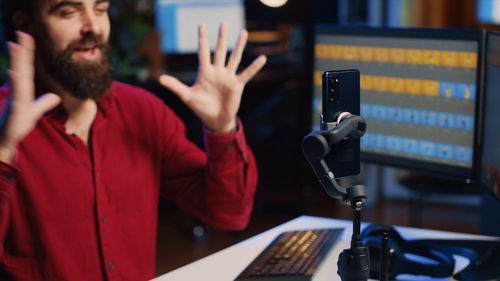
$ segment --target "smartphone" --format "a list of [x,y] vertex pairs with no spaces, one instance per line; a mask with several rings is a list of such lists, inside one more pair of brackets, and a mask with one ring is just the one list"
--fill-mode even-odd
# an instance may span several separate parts
[[[337,119],[345,112],[354,115],[360,115],[360,74],[358,70],[349,70],[327,71],[322,74],[322,84],[323,88],[322,95],[322,112],[321,129],[333,129],[339,120]],[[326,163],[336,178],[356,175],[360,173],[360,138],[350,138],[343,140],[332,146],[332,150],[324,159]]]

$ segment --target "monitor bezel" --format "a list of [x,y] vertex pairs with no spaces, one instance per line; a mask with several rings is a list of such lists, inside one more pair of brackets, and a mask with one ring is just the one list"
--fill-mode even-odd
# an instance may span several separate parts
[[[486,93],[486,89],[489,78],[492,78],[487,75],[488,59],[488,49],[491,35],[500,38],[500,31],[489,31],[485,33],[484,46],[484,91],[483,95],[484,105],[484,115],[486,120],[486,103],[488,99],[488,97]],[[488,185],[487,187],[486,181],[484,177],[485,169],[487,168],[483,165],[484,163],[481,158],[481,167],[480,180],[482,185],[492,196],[494,198],[500,203],[500,198]],[[484,123],[482,135],[483,139],[484,139],[486,131],[486,123]],[[484,149],[483,152],[484,155]]]
[[[407,169],[445,178],[467,182],[475,183],[480,181],[482,160],[481,158],[482,146],[483,114],[483,71],[484,63],[483,58],[485,42],[484,41],[485,36],[483,30],[467,29],[445,29],[423,28],[384,28],[352,26],[341,26],[334,24],[318,23],[314,25],[314,37],[313,44],[316,45],[317,37],[320,34],[359,36],[388,37],[401,38],[443,39],[472,41],[477,42],[478,66],[476,70],[476,85],[475,116],[473,149],[472,168],[467,168],[413,159],[407,159],[391,155],[368,152],[361,150],[361,161],[371,163],[399,168]],[[314,51],[313,47],[313,71],[316,70]]]

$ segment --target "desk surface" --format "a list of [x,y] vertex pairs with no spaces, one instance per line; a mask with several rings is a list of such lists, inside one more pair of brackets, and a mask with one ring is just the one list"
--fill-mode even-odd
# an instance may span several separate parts
[[[195,280],[218,281],[233,281],[247,265],[279,234],[284,231],[303,229],[337,227],[341,227],[345,228],[342,238],[333,249],[329,253],[316,274],[313,280],[317,281],[326,280],[341,280],[337,273],[337,261],[339,253],[344,249],[349,247],[349,243],[352,232],[352,225],[350,221],[337,219],[306,216],[301,216],[264,232],[206,257],[156,278],[154,281],[166,281]],[[457,239],[482,239],[487,240],[495,238],[484,236],[431,230],[403,227],[397,227],[405,239],[448,239],[452,238]],[[458,257],[456,270],[460,270],[466,266],[468,262],[465,258]],[[448,280],[446,279],[431,279],[428,278],[420,280]],[[416,280],[414,275],[407,280]]]

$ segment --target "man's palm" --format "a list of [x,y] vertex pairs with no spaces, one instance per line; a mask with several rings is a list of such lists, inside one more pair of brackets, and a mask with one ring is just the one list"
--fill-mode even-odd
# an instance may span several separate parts
[[199,28],[199,48],[198,52],[199,62],[199,68],[197,80],[190,88],[172,76],[166,75],[162,75],[159,80],[161,84],[170,89],[196,114],[209,129],[218,132],[228,132],[235,128],[236,124],[236,114],[239,108],[243,91],[245,85],[264,65],[266,61],[265,56],[260,56],[249,66],[239,74],[236,73],[247,39],[248,35],[246,31],[241,32],[237,43],[226,64],[225,65],[227,51],[226,40],[226,25],[222,23],[219,34],[217,45],[212,63],[210,59],[210,51],[205,26],[201,25]]

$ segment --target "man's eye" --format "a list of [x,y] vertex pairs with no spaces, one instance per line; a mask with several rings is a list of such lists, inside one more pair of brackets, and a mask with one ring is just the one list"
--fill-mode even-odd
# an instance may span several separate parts
[[109,4],[105,3],[102,4],[97,6],[95,10],[100,13],[107,13],[107,12],[109,8]]
[[63,17],[69,17],[75,14],[76,12],[76,10],[72,9],[66,9],[61,11],[60,10],[60,15]]
[[102,14],[107,13],[108,10],[106,9],[96,9],[96,11],[98,14]]

